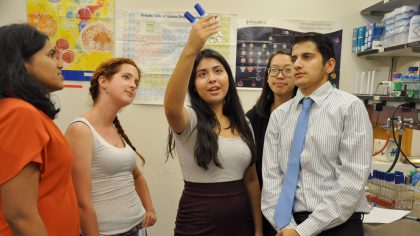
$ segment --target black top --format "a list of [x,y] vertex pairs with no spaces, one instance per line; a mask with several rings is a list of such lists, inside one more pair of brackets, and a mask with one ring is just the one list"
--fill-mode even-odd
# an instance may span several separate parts
[[261,189],[263,184],[262,175],[262,158],[264,143],[265,133],[268,125],[269,119],[269,117],[263,117],[256,112],[256,108],[255,106],[247,112],[246,115],[251,122],[252,128],[254,133],[256,146],[257,150],[256,165],[257,174],[260,182],[260,187]]

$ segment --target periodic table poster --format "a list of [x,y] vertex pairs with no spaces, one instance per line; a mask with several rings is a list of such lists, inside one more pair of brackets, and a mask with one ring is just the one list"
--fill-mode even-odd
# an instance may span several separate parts
[[[116,55],[131,58],[139,65],[142,71],[142,76],[138,92],[134,103],[143,104],[151,104],[162,105],[167,83],[188,38],[191,27],[191,23],[183,16],[183,12],[162,12],[121,9],[117,10],[116,34],[117,44]],[[236,35],[236,29],[234,17],[230,15],[219,14],[218,16],[221,26],[219,34],[210,38],[204,48],[210,48],[215,50],[222,54],[234,69],[235,61]]]

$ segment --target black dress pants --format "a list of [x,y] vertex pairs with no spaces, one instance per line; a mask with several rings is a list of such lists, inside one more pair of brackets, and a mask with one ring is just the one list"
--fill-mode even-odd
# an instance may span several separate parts
[[[362,213],[354,213],[347,221],[342,224],[335,227],[322,232],[319,236],[364,236],[362,217]],[[298,225],[308,218],[308,216],[312,213],[310,212],[297,212],[293,214],[295,220]]]

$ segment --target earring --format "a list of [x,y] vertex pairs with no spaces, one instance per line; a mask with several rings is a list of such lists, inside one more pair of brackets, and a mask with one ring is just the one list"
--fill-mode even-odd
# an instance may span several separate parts
[[109,88],[105,87],[105,94],[108,94],[108,89]]

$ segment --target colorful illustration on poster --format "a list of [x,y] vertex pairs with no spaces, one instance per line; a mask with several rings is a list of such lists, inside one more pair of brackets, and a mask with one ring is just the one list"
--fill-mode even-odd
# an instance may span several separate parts
[[113,57],[114,47],[114,0],[28,0],[28,23],[34,26],[48,35],[51,42],[57,50],[57,56],[63,63],[63,75],[66,80],[90,80],[92,73],[101,62]]
[[[339,87],[340,64],[341,58],[342,32],[339,28],[336,23],[329,22],[311,21],[281,20],[250,20],[242,19],[238,25],[237,36],[236,59],[236,85],[240,88],[261,88],[266,74],[266,66],[271,55],[277,51],[285,51],[290,53],[291,49],[290,43],[293,37],[304,32],[318,32],[326,34],[333,42],[336,55],[336,64],[335,71],[331,73],[329,79],[335,87]],[[271,26],[276,25],[276,27]]]

